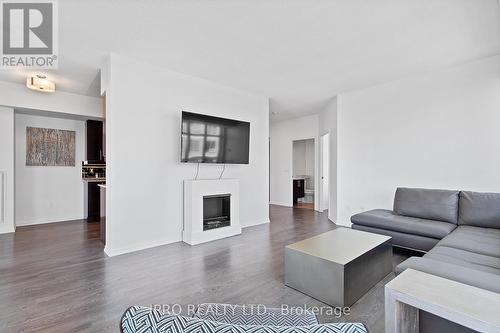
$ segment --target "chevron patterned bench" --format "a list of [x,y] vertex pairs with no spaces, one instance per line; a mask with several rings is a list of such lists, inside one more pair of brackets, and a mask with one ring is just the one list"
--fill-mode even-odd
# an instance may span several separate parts
[[197,311],[194,315],[195,318],[229,324],[238,325],[285,326],[306,326],[319,324],[315,313],[301,308],[289,308],[284,311],[278,308],[263,308],[256,305],[235,305],[215,303],[204,303],[198,305]]
[[[123,333],[212,333],[368,333],[367,327],[360,323],[340,323],[318,324],[316,319],[316,324],[289,326],[275,325],[240,325],[203,319],[195,317],[192,318],[178,315],[166,314],[148,307],[132,306],[124,314],[121,321],[121,329]],[[245,322],[260,322],[266,318],[262,313],[258,319],[240,318],[236,321]],[[278,319],[276,313],[271,316],[271,322],[278,323],[296,319]],[[312,319],[306,315],[298,321],[307,321]],[[219,318],[221,320],[231,319],[231,317]],[[201,316],[201,309],[196,314]],[[210,304],[204,304],[205,309]]]

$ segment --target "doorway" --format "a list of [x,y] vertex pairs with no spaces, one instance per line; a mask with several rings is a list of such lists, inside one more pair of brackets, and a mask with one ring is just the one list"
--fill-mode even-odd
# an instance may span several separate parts
[[293,207],[296,208],[314,210],[315,196],[316,193],[315,188],[315,139],[305,139],[303,140],[299,140],[293,141],[293,164],[292,168],[293,182]]
[[330,135],[331,134],[327,133],[322,135],[320,141],[320,180],[319,184],[320,188],[320,194],[321,198],[319,207],[321,212],[329,209],[329,203],[330,199],[329,192],[330,194],[329,186],[329,182],[330,160],[329,151]]

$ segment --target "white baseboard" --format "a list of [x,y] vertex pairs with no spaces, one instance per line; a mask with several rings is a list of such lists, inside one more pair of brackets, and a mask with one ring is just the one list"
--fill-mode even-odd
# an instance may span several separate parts
[[352,223],[344,221],[338,221],[333,223],[337,224],[335,225],[341,226],[348,227],[350,228],[352,224]]
[[294,206],[287,203],[281,202],[276,202],[272,201],[268,204],[274,205],[286,207],[292,207]]
[[254,222],[246,223],[242,225],[242,228],[250,227],[259,225],[266,224],[270,223],[270,219],[268,218],[262,221],[258,221]]
[[[151,241],[146,243],[142,243],[134,244],[123,247],[113,248],[108,241],[105,247],[104,251],[107,255],[111,257],[133,252],[170,244],[182,241],[181,237],[174,239],[159,239],[155,241]],[[242,225],[242,229],[249,227],[265,224],[269,224],[271,219],[267,218],[266,219],[248,224]]]
[[11,226],[6,227],[0,226],[0,234],[4,234],[11,233],[15,232],[15,228]]
[[196,245],[221,239],[238,235],[242,232],[239,224],[235,226],[229,226],[222,228],[218,228],[210,230],[193,233],[187,233],[183,231],[183,235],[182,240],[186,243],[192,245]]
[[116,256],[129,253],[147,249],[160,246],[166,245],[182,241],[180,237],[176,239],[158,239],[158,240],[145,243],[141,243],[130,245],[125,247],[117,248],[111,248],[110,244],[107,242],[106,247],[105,245],[104,251],[109,257]]
[[43,224],[52,223],[67,222],[77,220],[82,220],[85,218],[81,216],[76,216],[78,217],[64,217],[53,219],[42,219],[23,221],[16,221],[16,226],[25,226]]

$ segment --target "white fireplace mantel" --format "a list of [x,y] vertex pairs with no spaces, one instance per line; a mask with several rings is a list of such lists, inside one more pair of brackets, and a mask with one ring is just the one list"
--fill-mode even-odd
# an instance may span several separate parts
[[[239,181],[236,179],[208,179],[206,180],[184,180],[184,223],[182,236],[183,242],[193,245],[241,234],[241,228],[239,218]],[[204,231],[203,230],[203,196],[230,194],[230,226]]]

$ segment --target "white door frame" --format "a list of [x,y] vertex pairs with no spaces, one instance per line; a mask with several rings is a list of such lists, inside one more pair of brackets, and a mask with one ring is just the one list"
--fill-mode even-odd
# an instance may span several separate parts
[[296,141],[313,140],[314,144],[314,164],[315,162],[314,171],[314,186],[315,190],[314,197],[314,211],[320,211],[319,191],[318,190],[320,182],[319,178],[320,172],[319,163],[320,165],[320,155],[319,151],[320,141],[318,137],[300,137],[296,138],[293,138],[290,143],[291,154],[290,167],[290,176],[291,174],[289,186],[290,192],[290,201],[289,207],[293,207],[293,179],[294,175],[293,168],[293,143]]
[[319,144],[320,142],[319,160],[319,173],[320,177],[319,184],[319,193],[318,197],[319,203],[319,211],[323,212],[324,210],[329,209],[330,193],[329,185],[330,183],[330,177],[329,173],[330,169],[329,147],[330,141],[330,133],[328,132],[320,136]]

